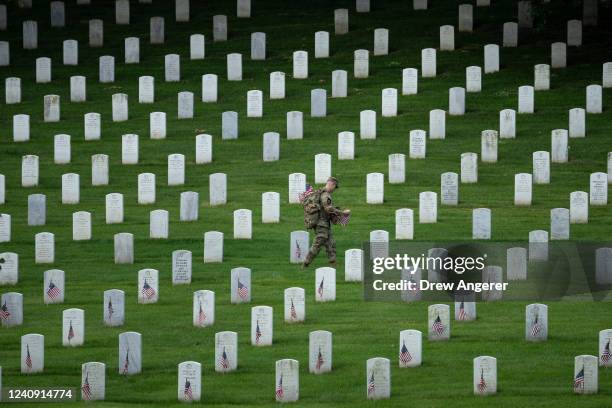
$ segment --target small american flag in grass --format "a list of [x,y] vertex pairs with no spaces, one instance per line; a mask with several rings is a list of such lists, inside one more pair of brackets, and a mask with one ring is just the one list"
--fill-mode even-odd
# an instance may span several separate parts
[[29,349],[29,345],[26,345],[26,358],[25,362],[28,369],[32,369],[32,362],[31,355]]
[[249,292],[248,288],[241,282],[239,278],[238,277],[237,288],[237,293],[240,298],[244,300],[248,300]]
[[532,337],[536,337],[541,332],[542,328],[542,326],[539,321],[539,317],[536,313],[536,315],[532,323],[531,329],[531,333]]
[[191,384],[189,380],[187,378],[185,381],[184,390],[184,394],[185,400],[193,400],[193,394]]
[[298,241],[296,241],[295,244],[295,255],[297,259],[301,259],[302,257],[302,251]]
[[314,190],[313,188],[310,184],[306,184],[305,187],[305,191],[301,193],[299,193],[298,198],[299,202],[302,203],[303,203],[306,198],[311,194],[315,191]]
[[257,320],[256,325],[255,340],[256,344],[259,344],[260,340],[262,336],[262,335],[258,321]]
[[412,357],[408,349],[405,344],[405,342],[403,342],[402,347],[400,351],[400,357],[399,355],[400,361],[404,364],[405,364],[409,363],[412,359]]
[[439,314],[432,325],[432,329],[435,334],[438,335],[438,336],[443,334],[445,330],[444,324],[443,326]]
[[487,389],[487,385],[485,380],[484,377],[484,371],[485,370],[481,369],[481,376],[478,384],[477,387],[479,393],[485,393]]
[[107,310],[108,314],[108,318],[109,322],[111,320],[114,313],[114,309],[113,308],[111,299],[109,299]]
[[278,383],[276,389],[275,394],[278,399],[283,399],[284,395],[283,386],[283,376],[281,375]]
[[71,340],[71,339],[75,337],[74,329],[73,328],[72,321],[70,321],[70,325],[67,337],[69,343]]
[[4,303],[0,308],[0,318],[7,321],[10,316],[11,315],[6,304],[6,302],[4,302]]
[[461,301],[460,304],[458,315],[458,320],[463,321],[463,320],[467,320],[468,317],[466,312],[465,310],[465,306],[464,301]]
[[316,364],[316,369],[317,371],[321,370],[322,367],[324,363],[324,361],[322,353],[321,348],[319,347]]
[[86,373],[86,375],[85,379],[81,388],[82,392],[82,399],[85,400],[91,400],[92,394],[90,386],[88,379],[88,373]]
[[324,289],[324,278],[322,278],[317,290],[318,293],[321,298],[323,297]]
[[142,288],[142,292],[141,290],[143,296],[148,299],[152,299],[156,294],[156,292],[154,288],[149,285],[146,279],[145,280]]
[[291,321],[292,320],[296,320],[297,318],[297,314],[296,309],[294,305],[293,299],[291,299],[290,314]]
[[374,372],[371,372],[368,383],[367,392],[368,396],[370,396],[374,394],[376,389],[375,384]]
[[198,322],[198,323],[200,326],[204,325],[205,321],[206,321],[206,316],[202,307],[202,305],[200,301],[199,303]]
[[584,388],[584,365],[581,370],[576,374],[574,381],[574,390],[578,391],[582,391]]
[[122,374],[127,374],[129,370],[129,347],[126,351],[125,359],[122,371]]
[[612,356],[611,357],[610,343],[610,339],[608,339],[601,354],[601,362],[605,364],[609,362]]
[[219,360],[219,363],[223,369],[228,369],[229,367],[229,362],[225,347],[224,346],[222,354]]
[[47,291],[47,296],[51,299],[55,299],[59,297],[60,293],[60,291],[58,287],[51,281],[50,280],[49,285]]

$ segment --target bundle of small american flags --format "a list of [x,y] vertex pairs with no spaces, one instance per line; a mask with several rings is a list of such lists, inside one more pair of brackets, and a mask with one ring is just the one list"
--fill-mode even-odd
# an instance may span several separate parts
[[306,184],[305,191],[301,193],[298,194],[298,199],[300,203],[303,203],[306,198],[311,194],[315,191],[314,190],[313,188],[310,184]]
[[351,213],[344,213],[343,211],[343,213],[333,218],[333,223],[338,225],[345,226],[349,223],[351,217]]

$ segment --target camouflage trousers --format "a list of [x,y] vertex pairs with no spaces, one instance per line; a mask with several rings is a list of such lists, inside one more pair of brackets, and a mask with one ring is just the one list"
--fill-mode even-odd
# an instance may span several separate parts
[[336,244],[331,231],[331,226],[317,225],[315,229],[315,240],[310,248],[305,260],[305,265],[309,265],[319,253],[321,247],[325,247],[328,260],[331,263],[336,261]]

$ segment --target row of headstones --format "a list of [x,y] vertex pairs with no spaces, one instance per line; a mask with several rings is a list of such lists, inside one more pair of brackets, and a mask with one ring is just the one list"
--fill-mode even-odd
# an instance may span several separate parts
[[[551,239],[569,239],[570,223],[588,223],[588,205],[607,205],[608,176],[604,173],[592,173],[590,194],[581,191],[571,192],[569,208],[556,208],[551,210]],[[419,223],[437,223],[438,193],[429,191],[419,193]],[[441,186],[440,201],[441,205],[457,205],[459,194],[458,174],[450,172],[441,174]],[[42,194],[33,194],[28,196],[28,225],[34,226],[46,225],[46,196]],[[530,206],[532,201],[532,174],[520,173],[515,176],[514,204],[518,206]],[[491,210],[484,208],[473,209],[473,239],[491,239]],[[167,239],[169,235],[169,214],[167,210],[159,209],[150,212],[150,239]],[[262,193],[262,223],[278,223],[280,218],[280,195],[275,192]],[[180,194],[180,221],[194,221],[198,219],[199,196],[197,192],[188,191]],[[234,239],[252,239],[252,211],[247,209],[234,210]],[[90,240],[92,236],[91,212],[83,211],[73,213],[73,240]],[[106,224],[122,223],[124,219],[123,195],[119,193],[106,194]],[[370,204],[381,204],[384,199],[384,175],[380,173],[369,173],[368,178],[366,202]],[[396,211],[396,239],[412,239],[414,224],[412,209],[401,209]],[[155,202],[155,174],[142,172],[139,176],[139,186],[138,190],[139,204],[151,204]],[[74,204],[79,202],[78,174],[70,173],[63,176],[62,200],[63,204]],[[211,174],[211,205],[222,205],[227,202],[226,179],[224,173]],[[11,214],[0,214],[0,242],[11,242]]]
[[[550,184],[550,153],[546,151],[533,152],[533,174],[521,173],[515,175],[515,205],[531,205],[532,197],[532,184]],[[454,171],[441,174],[441,205],[456,205],[458,201],[459,177],[462,184],[478,183],[478,154],[471,152],[461,154],[461,167],[460,178]],[[612,151],[608,155],[608,173],[596,172],[590,175],[589,201],[591,205],[607,205],[607,185],[612,182]],[[214,173],[209,175],[209,205],[222,205],[227,203],[227,175],[223,173]],[[380,204],[384,202],[384,181],[385,177],[383,173],[368,173],[366,177],[366,203],[371,204]],[[138,204],[151,204],[156,202],[156,176],[152,173],[141,173],[138,177]],[[62,174],[62,204],[77,204],[80,200],[80,175],[75,173]],[[39,179],[39,157],[34,155],[25,155],[22,160],[22,187],[37,187]],[[168,158],[168,186],[183,185],[185,181],[185,156],[181,154],[170,154]],[[92,185],[108,185],[109,173],[108,156],[103,154],[92,155]],[[400,153],[389,154],[389,184],[400,184],[405,182],[405,155]],[[315,154],[315,183],[324,183],[331,175],[332,160],[330,153]],[[306,187],[306,175],[302,173],[291,173],[289,177],[289,203],[299,203],[299,194],[304,192]],[[496,141],[487,137],[496,131],[485,131],[482,141],[483,162],[496,162]],[[553,163],[567,163],[567,137],[556,144],[553,132]],[[278,159],[278,145],[279,137],[277,133],[268,133],[269,138],[264,138],[271,146],[264,147],[264,160]],[[420,131],[421,139],[411,138],[410,157],[419,159],[425,156],[425,142],[424,131]],[[123,163],[136,163],[138,159],[137,148],[129,149],[124,146]],[[203,154],[196,156],[196,163],[210,163],[212,149],[205,146],[200,149]],[[353,144],[347,143],[341,151],[343,159],[353,158]],[[56,150],[56,163],[67,163],[70,155]],[[211,135],[200,135],[200,148],[203,144],[211,147]],[[0,180],[0,198],[6,197],[4,175]],[[187,209],[194,204],[189,204],[193,198],[185,197]],[[192,216],[187,216],[185,220],[193,220]],[[564,148],[555,149],[560,143]]]
[[[215,320],[215,293],[208,290],[194,291],[193,314],[193,325],[199,327],[205,327],[213,324]],[[124,324],[125,316],[124,310],[125,300],[125,295],[123,291],[116,289],[104,291],[104,323],[109,326],[120,326]],[[53,269],[44,272],[43,294],[44,304],[59,304],[64,303],[65,295],[65,274],[63,270]],[[231,269],[231,303],[250,303],[252,298],[251,283],[251,270],[243,267]],[[156,303],[159,299],[159,272],[154,269],[143,269],[138,272],[138,303],[143,304]],[[320,302],[334,301],[336,296],[336,271],[332,267],[317,268],[315,286],[315,301]],[[305,293],[303,288],[288,288],[285,292],[285,321],[290,322],[301,322],[305,320]],[[3,313],[3,326],[9,327],[23,324],[23,310],[21,300],[21,294],[13,293],[8,293],[2,299]],[[189,284],[191,280],[191,252],[184,250],[173,251],[173,284]],[[5,254],[8,260],[16,260],[16,254]],[[82,322],[77,325],[82,333],[84,326]],[[2,276],[10,278],[16,277],[17,272],[12,276],[7,276],[10,271]],[[7,282],[12,285],[17,282]]]
[[[566,67],[565,43],[553,43],[551,53],[551,64],[537,64],[534,68],[535,84],[536,89],[550,89],[550,68]],[[422,77],[426,78],[437,77],[437,51],[433,48],[424,48],[421,53],[421,65]],[[499,46],[495,44],[486,44],[484,48],[484,74],[499,72],[500,66]],[[242,54],[238,53],[231,53],[226,56],[227,81],[241,81],[243,77]],[[308,51],[299,50],[293,52],[293,79],[306,79],[309,75]],[[354,51],[354,61],[353,74],[355,78],[369,78],[369,50],[359,49]],[[181,80],[180,67],[180,56],[176,54],[168,54],[164,56],[165,82],[176,82]],[[99,57],[99,83],[111,83],[115,81],[115,57],[108,55]],[[38,57],[36,61],[36,83],[48,83],[52,81],[52,60],[47,57]],[[16,78],[8,78],[6,84],[7,103],[19,103],[21,94],[20,89],[20,81]],[[273,72],[270,76],[270,82],[271,94],[283,94],[285,76],[278,72]],[[402,89],[416,89],[418,72],[413,68],[403,70],[403,84]],[[474,82],[469,88],[476,88],[476,84],[480,83],[482,69],[477,66],[466,67],[466,82]],[[604,87],[612,87],[612,63],[603,63],[602,76],[602,83]],[[153,77],[143,76],[140,83],[140,93],[153,94]],[[211,87],[216,96],[217,80],[217,75],[202,76],[203,89]],[[332,79],[338,82],[338,87],[342,88],[341,84],[346,81],[347,74],[346,70],[337,70],[332,73]],[[71,81],[71,88],[84,88],[85,80],[83,76],[72,76]],[[216,101],[216,98],[207,98],[202,101]],[[270,99],[280,99],[283,97],[275,96]],[[9,85],[12,90],[9,94]]]
[[[218,76],[214,74],[204,74],[202,78],[202,102],[218,102]],[[155,78],[151,76],[140,76],[139,81],[138,103],[155,103]],[[7,77],[5,81],[5,104],[17,104],[22,102],[21,79],[17,77]],[[336,98],[347,97],[348,91],[347,70],[333,70],[332,75],[332,86],[331,97]],[[285,99],[285,72],[275,71],[270,74],[269,99]],[[414,68],[404,68],[402,72],[402,95],[412,95],[418,93],[418,70]],[[86,76],[70,76],[70,102],[86,102]],[[534,65],[534,90],[550,90],[550,65],[544,64]],[[482,88],[482,68],[477,66],[468,66],[466,70],[466,84],[465,88],[467,92],[480,92]],[[193,93],[188,91],[178,92],[179,108],[178,118],[184,118],[193,117]],[[240,54],[228,54],[228,80],[242,80],[241,58]],[[100,60],[100,82],[114,82],[114,65],[107,65],[115,58],[110,56],[102,56]],[[37,82],[42,83],[51,81],[50,59],[45,57],[37,58]],[[176,54],[166,55],[166,72],[165,79],[174,81],[181,79],[176,69]],[[612,63],[603,63],[602,76],[602,88],[612,87]],[[355,65],[355,78],[368,77],[367,59]],[[394,88],[387,88],[382,91],[384,101],[386,93],[390,98]]]
[[[449,91],[449,105],[448,114],[454,116],[464,115],[466,111],[466,89],[461,87],[451,87]],[[535,110],[535,87],[526,85],[518,87],[518,114],[533,114]],[[593,84],[586,87],[586,113],[599,114],[603,111],[602,85]],[[128,95],[123,93],[112,94],[112,122],[120,122],[127,121],[129,117]],[[44,95],[44,101],[43,118],[44,122],[59,122],[61,117],[60,95]],[[382,117],[396,117],[398,113],[398,91],[394,88],[384,88],[382,92]],[[311,94],[311,117],[327,117],[327,91],[323,89],[312,89]],[[263,115],[263,92],[259,90],[249,90],[247,94],[247,117],[260,119]],[[152,112],[150,116],[152,132],[157,134],[153,138],[163,138],[166,131],[166,112]],[[179,117],[188,118],[193,118],[193,93],[183,92],[179,96]],[[19,139],[26,139],[29,135],[29,115],[14,115],[18,122],[12,125],[18,128]],[[235,117],[227,118],[235,122],[232,127],[237,128],[237,113],[224,112],[225,115],[231,114]],[[84,87],[75,92],[78,100],[84,98]],[[99,119],[88,125],[100,127]],[[288,113],[288,120],[291,112],[292,118],[297,115],[292,111]]]
[[[569,123],[567,133],[570,138],[586,137],[586,110],[582,108],[573,108],[568,111]],[[429,139],[444,139],[446,135],[446,110],[434,109],[429,112]],[[377,134],[376,110],[365,110],[360,112],[359,135],[361,139],[375,139]],[[499,138],[516,138],[516,111],[512,109],[504,109],[499,112]],[[286,139],[303,139],[304,127],[303,113],[299,111],[291,111],[286,113]],[[100,113],[91,112],[84,115],[84,140],[100,140],[102,133],[102,122]],[[138,136],[134,134],[127,134],[122,136],[122,164],[138,164]],[[167,135],[167,116],[165,112],[150,112],[149,117],[149,136],[153,139],[164,139]],[[221,114],[222,140],[238,139],[238,113],[234,111],[226,111]],[[30,140],[30,114],[15,114],[13,118],[13,141],[24,142]],[[213,148],[209,141],[209,135],[197,135],[196,140],[196,163],[205,163],[212,159],[212,154],[208,151]],[[339,149],[339,158],[350,159],[354,150],[354,132],[344,131],[338,133]],[[182,91],[179,95],[179,117],[193,115],[193,111],[188,112],[188,108],[193,106],[193,93]],[[275,157],[276,132],[266,132],[264,136],[264,157]],[[415,139],[415,146],[419,146],[422,133],[418,130],[413,130],[411,138]],[[562,130],[555,130],[553,139],[560,143],[564,138]],[[58,135],[62,146],[67,144],[67,135]]]
[[[527,261],[546,261],[548,257],[549,232],[542,230],[535,230],[529,232],[529,250],[519,247],[507,249],[506,268],[508,280],[527,280]],[[191,251],[177,250],[172,253],[172,279],[174,284],[191,283],[192,263]],[[603,247],[595,250],[595,279],[598,284],[612,284],[612,249]],[[114,236],[115,264],[134,264],[134,235],[129,233],[119,233]],[[37,234],[35,241],[35,260],[39,263],[55,263],[55,239],[52,233],[44,232]],[[204,262],[223,262],[223,233],[216,231],[209,231],[204,234]],[[16,284],[19,276],[18,255],[11,252],[0,253],[0,284]],[[294,264],[303,263],[309,247],[309,235],[307,231],[292,231],[290,235],[290,246],[289,261]],[[363,281],[363,252],[358,249],[348,249],[345,253],[345,281]],[[396,211],[395,216],[396,227],[395,234],[397,240],[413,238],[413,211],[407,207]],[[490,209],[474,209],[473,214],[473,238],[483,239],[490,234]],[[553,209],[551,213],[551,240],[562,239],[567,236],[567,209]],[[389,232],[382,230],[370,231],[371,252],[377,257],[388,257],[389,245]],[[250,271],[238,268],[237,272],[232,271],[232,275],[242,273],[247,274],[242,279],[250,284]],[[503,269],[489,268],[487,274],[499,276],[500,284]],[[438,272],[429,271],[428,280],[439,281]],[[407,293],[412,300],[420,300],[420,293]],[[573,219],[570,214],[570,223],[582,222],[582,219]],[[577,211],[573,203],[571,214]],[[416,271],[420,280],[420,271]],[[245,286],[238,283],[237,287]]]
[[[575,361],[573,388],[576,393],[596,393],[598,386],[597,376],[598,366],[610,367],[610,342],[612,338],[612,329],[599,331],[599,356],[576,356]],[[136,332],[119,333],[118,374],[123,375],[135,375],[142,372],[142,335]],[[309,333],[309,373],[320,374],[332,371],[332,333],[324,330],[318,330]],[[369,399],[390,398],[390,359],[378,357],[367,360],[366,394]],[[280,401],[296,401],[299,394],[299,366],[296,360],[284,359],[276,362],[275,398]],[[227,331],[215,333],[215,371],[227,373],[238,369],[238,345],[236,332]],[[42,372],[44,368],[44,336],[39,334],[27,334],[21,337],[21,372],[27,374]],[[481,395],[497,393],[497,361],[494,357],[482,356],[474,359],[474,374],[473,379],[474,393]],[[400,368],[419,367],[422,363],[422,332],[409,329],[400,332],[398,351],[398,363]],[[194,362],[179,363],[178,400],[199,400],[201,395],[201,364]],[[85,363],[82,367],[82,379],[81,390],[83,399],[104,399],[105,383],[105,363]],[[533,304],[527,306],[525,335],[528,341],[545,340],[547,335],[547,305]],[[253,345],[271,345],[272,309],[266,306],[259,306],[252,309],[252,319],[256,331],[251,336]],[[430,336],[446,329],[440,316],[445,316],[448,324],[448,305],[431,305],[429,309],[430,321],[432,315],[436,316],[430,326]],[[68,318],[82,316],[83,311],[79,309],[64,310],[64,327]],[[437,335],[434,340],[446,340]],[[252,338],[259,339],[259,344]],[[270,337],[268,344],[268,330]]]
[[[514,249],[507,254],[507,267],[508,279],[526,279],[527,261],[548,260],[548,252],[549,232],[544,230],[534,230],[529,233],[530,248],[528,257],[525,249]],[[134,264],[134,236],[130,233],[119,233],[114,235],[114,259],[116,264]],[[55,262],[55,238],[53,233],[42,232],[35,235],[35,262],[42,264]],[[204,232],[204,263],[223,262],[223,245],[224,233],[217,231]],[[307,231],[293,231],[290,236],[290,252],[289,259],[291,263],[300,263],[304,261],[309,247],[309,236]],[[570,220],[568,209],[552,209],[550,240],[568,239]],[[612,284],[612,269],[607,266],[612,261],[612,252],[607,248],[601,248],[595,251],[596,269],[596,280],[598,284]],[[472,226],[474,239],[490,239],[491,231],[491,214],[489,209],[474,209]],[[345,279],[350,282],[363,280],[362,253],[355,250],[347,250],[345,262]],[[413,239],[413,211],[409,209],[398,209],[396,213],[396,239]],[[18,276],[17,254],[5,253],[2,263],[7,263],[0,268],[0,283],[16,284]],[[182,276],[185,283],[191,282],[191,253],[173,252],[173,275]],[[382,230],[370,231],[371,252],[379,257],[388,257],[389,232]],[[242,216],[235,225],[235,233],[243,234],[249,225],[241,221]],[[501,283],[502,270],[500,267],[497,274]],[[74,226],[82,228],[85,222]],[[85,220],[89,221],[91,217],[86,214]],[[238,212],[249,212],[249,210],[239,210]],[[185,267],[180,268],[184,259]],[[177,276],[173,281],[181,281]],[[581,218],[576,222],[582,222]],[[153,232],[159,232],[153,228]]]
[[[535,177],[535,184],[549,184],[549,169],[546,165],[548,161],[548,152],[534,152],[534,174],[524,173],[515,174],[514,189],[514,204],[518,206],[530,206],[532,202],[532,187]],[[605,206],[608,202],[608,192],[609,174],[602,172],[596,172],[590,174],[589,204],[595,206]],[[382,204],[384,200],[384,173],[367,173],[366,180],[366,204]],[[447,205],[456,205],[458,200],[458,174],[451,172],[441,174],[441,203]],[[462,153],[461,158],[461,174],[460,179],[462,184],[469,184],[476,183],[478,179],[478,155],[474,153]],[[428,209],[436,214],[437,196],[436,192],[421,192],[419,195],[422,209]],[[393,179],[396,183],[402,178],[400,171],[404,157],[392,155],[393,165]],[[435,222],[435,215],[433,215],[433,221],[429,222]]]
[[[275,400],[281,402],[299,401],[299,361],[292,359],[282,359],[275,362]],[[391,380],[390,359],[381,357],[367,359],[366,368],[366,394],[368,399],[388,399],[391,395]],[[202,365],[195,361],[185,361],[178,365],[177,397],[179,401],[200,401],[202,396]],[[106,396],[106,364],[99,362],[83,363],[81,369],[81,400],[104,400]],[[578,394],[592,394],[598,392],[598,357],[589,355],[575,356],[573,383],[574,392]],[[489,395],[497,393],[497,359],[489,356],[480,356],[473,359],[473,391],[475,395]],[[309,371],[316,374],[331,371],[327,366],[324,346],[329,344],[329,356],[331,360],[331,332],[315,331],[309,334]],[[216,336],[216,353],[215,372],[227,372],[236,369],[231,365],[231,353],[237,351],[230,346],[236,343],[237,334],[233,332],[218,332]],[[127,332],[119,335],[124,337],[124,343],[130,341],[137,346],[141,345],[139,333]],[[24,341],[33,343],[40,349],[45,340],[38,337],[43,335],[31,334],[26,339],[22,339],[22,349]],[[417,339],[420,332],[413,330],[405,330],[400,333],[400,339]],[[126,361],[121,363],[128,368],[124,375],[132,374],[129,370],[129,354],[126,350]],[[29,353],[29,343],[26,343],[26,360]],[[416,361],[416,357],[409,355],[410,361]]]
[[[273,308],[268,306],[254,306],[251,310],[251,344],[255,346],[271,346],[273,341]],[[548,337],[548,306],[536,303],[525,306],[525,341],[546,341]],[[84,344],[85,332],[85,313],[83,309],[74,308],[63,310],[62,345],[67,346],[79,346]],[[445,304],[436,304],[428,306],[428,340],[433,341],[449,341],[451,336],[450,306]],[[215,303],[214,292],[206,290],[195,291],[193,298],[193,326],[198,327],[208,327],[214,324]],[[105,303],[104,318],[106,326],[118,327],[124,325],[124,292],[118,289],[106,290],[104,296]],[[286,323],[303,322],[305,318],[304,293],[303,288],[287,288],[285,292],[285,301],[284,319]],[[13,327],[22,324],[23,312],[22,308],[23,296],[19,293],[12,292],[3,294],[2,301],[3,308],[9,316],[2,319],[3,327]],[[415,330],[412,342],[406,338],[400,340],[400,349],[405,342],[416,361],[399,359],[401,368],[421,365],[421,332]],[[454,319],[459,322],[476,320],[476,303],[468,301],[455,301]],[[612,329],[600,331],[600,353],[602,366],[612,366],[612,358],[606,359],[606,350],[612,335]],[[331,357],[328,362],[331,371]],[[332,348],[330,343],[325,349]]]
[[[56,28],[63,28],[66,24],[66,9],[64,1],[50,1],[50,26]],[[118,25],[130,25],[130,0],[115,0],[115,23]],[[175,0],[175,22],[189,22],[190,16],[190,0]],[[246,18],[250,17],[251,11],[251,0],[237,0],[237,18]],[[6,30],[8,17],[6,5],[0,5],[0,30]],[[76,5],[89,5],[91,0],[77,0]],[[139,0],[138,2],[142,4],[151,4],[153,0]],[[30,9],[32,0],[20,0],[20,3],[27,3]]]
[[[588,205],[600,206],[608,204],[608,185],[612,180],[611,173],[596,172],[590,175],[590,192],[574,192],[570,194],[570,209],[566,213],[568,223],[588,223]],[[550,175],[549,152],[535,152],[533,156],[534,174],[520,173],[515,175],[514,202],[516,206],[528,206],[532,204],[533,184],[548,184]],[[440,204],[445,205],[457,205],[459,201],[459,177],[462,183],[473,183],[477,181],[477,153],[463,153],[461,177],[452,171],[441,174]],[[214,173],[209,176],[209,203],[213,206],[227,204],[227,177],[225,173]],[[46,196],[42,194],[33,194],[28,196],[28,225],[46,225]],[[366,183],[366,204],[380,204],[384,202],[384,173],[368,173]],[[74,172],[62,175],[62,204],[78,204],[80,200],[80,176]],[[153,204],[156,200],[156,176],[152,173],[141,173],[138,177],[138,204]],[[437,194],[433,192],[420,192],[419,197],[420,223],[437,222]],[[198,219],[199,196],[198,192],[182,192],[180,203],[181,221],[194,221]],[[262,194],[262,222],[278,222],[280,211],[279,193],[268,192]],[[123,223],[123,194],[111,193],[106,195],[106,223]],[[405,181],[405,154],[391,154],[389,158],[389,173],[390,185]],[[179,181],[184,181],[184,155],[176,154],[169,157],[168,185],[180,185]],[[301,192],[305,191],[305,173],[291,173],[289,177],[289,203],[297,203]],[[108,182],[108,156],[96,154],[93,158],[92,181]],[[245,238],[250,236],[251,210],[235,210],[235,231],[243,231],[234,236]],[[27,167],[36,167],[36,156],[25,156],[22,182],[25,187],[37,186],[38,171]],[[73,217],[74,225],[80,239],[90,239],[91,221],[87,212],[77,212]],[[315,160],[315,173],[322,183],[331,175],[331,156],[327,154],[317,154]],[[154,231],[164,230],[167,238],[168,214],[164,209],[151,212],[152,237],[158,236]],[[10,214],[2,214],[0,242],[10,241]],[[3,177],[0,181],[0,196],[5,197]],[[157,228],[152,225],[166,225]]]
[[[518,37],[518,27],[532,27],[531,7],[521,7],[527,2],[519,2],[519,23],[511,22],[504,24],[504,43],[508,46],[516,46]],[[37,22],[29,20],[23,22],[23,49],[36,49],[38,45],[38,33]],[[459,8],[459,31],[471,32],[473,28],[473,7],[469,4],[461,4]],[[582,30],[583,20],[569,20],[567,26],[568,45],[580,46],[582,41]],[[103,20],[96,19],[89,22],[89,38],[90,46],[103,46]],[[214,41],[227,41],[227,15],[215,15],[213,19],[213,35]],[[334,13],[335,34],[347,34],[349,29],[348,18],[348,9],[336,9]],[[151,22],[151,43],[164,43],[164,19],[160,17],[152,17]],[[52,26],[64,26],[64,3],[56,1],[51,3]],[[587,0],[585,6],[584,25],[595,25],[597,20],[597,0]],[[176,11],[177,21],[189,21],[189,0],[177,0]],[[125,0],[118,0],[123,2],[118,11],[116,17],[121,19],[121,24],[129,24],[129,1],[125,10]],[[250,17],[250,0],[237,0],[245,4],[238,4],[238,17]],[[388,50],[388,33],[380,32],[375,38],[379,37],[380,50]],[[449,29],[450,25],[440,29],[446,38],[444,42],[449,46],[451,33],[454,38],[454,28]],[[0,8],[0,29],[6,29],[6,8]],[[325,46],[324,34],[321,38],[321,54],[328,55],[329,45]],[[204,37],[198,37],[196,41],[201,52],[202,56],[197,58],[203,58]],[[587,13],[587,3],[591,3],[589,8],[591,12]],[[419,10],[427,7],[425,2],[425,7],[419,6]],[[595,2],[595,12],[591,11]],[[138,62],[138,57],[132,62]],[[417,5],[415,1],[415,10]]]

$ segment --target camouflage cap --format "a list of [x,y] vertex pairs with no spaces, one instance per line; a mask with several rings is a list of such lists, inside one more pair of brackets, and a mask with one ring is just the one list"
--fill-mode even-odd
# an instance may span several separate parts
[[335,183],[336,189],[339,188],[339,184],[337,179],[334,177],[330,177],[326,180],[329,182],[329,181],[333,181]]

